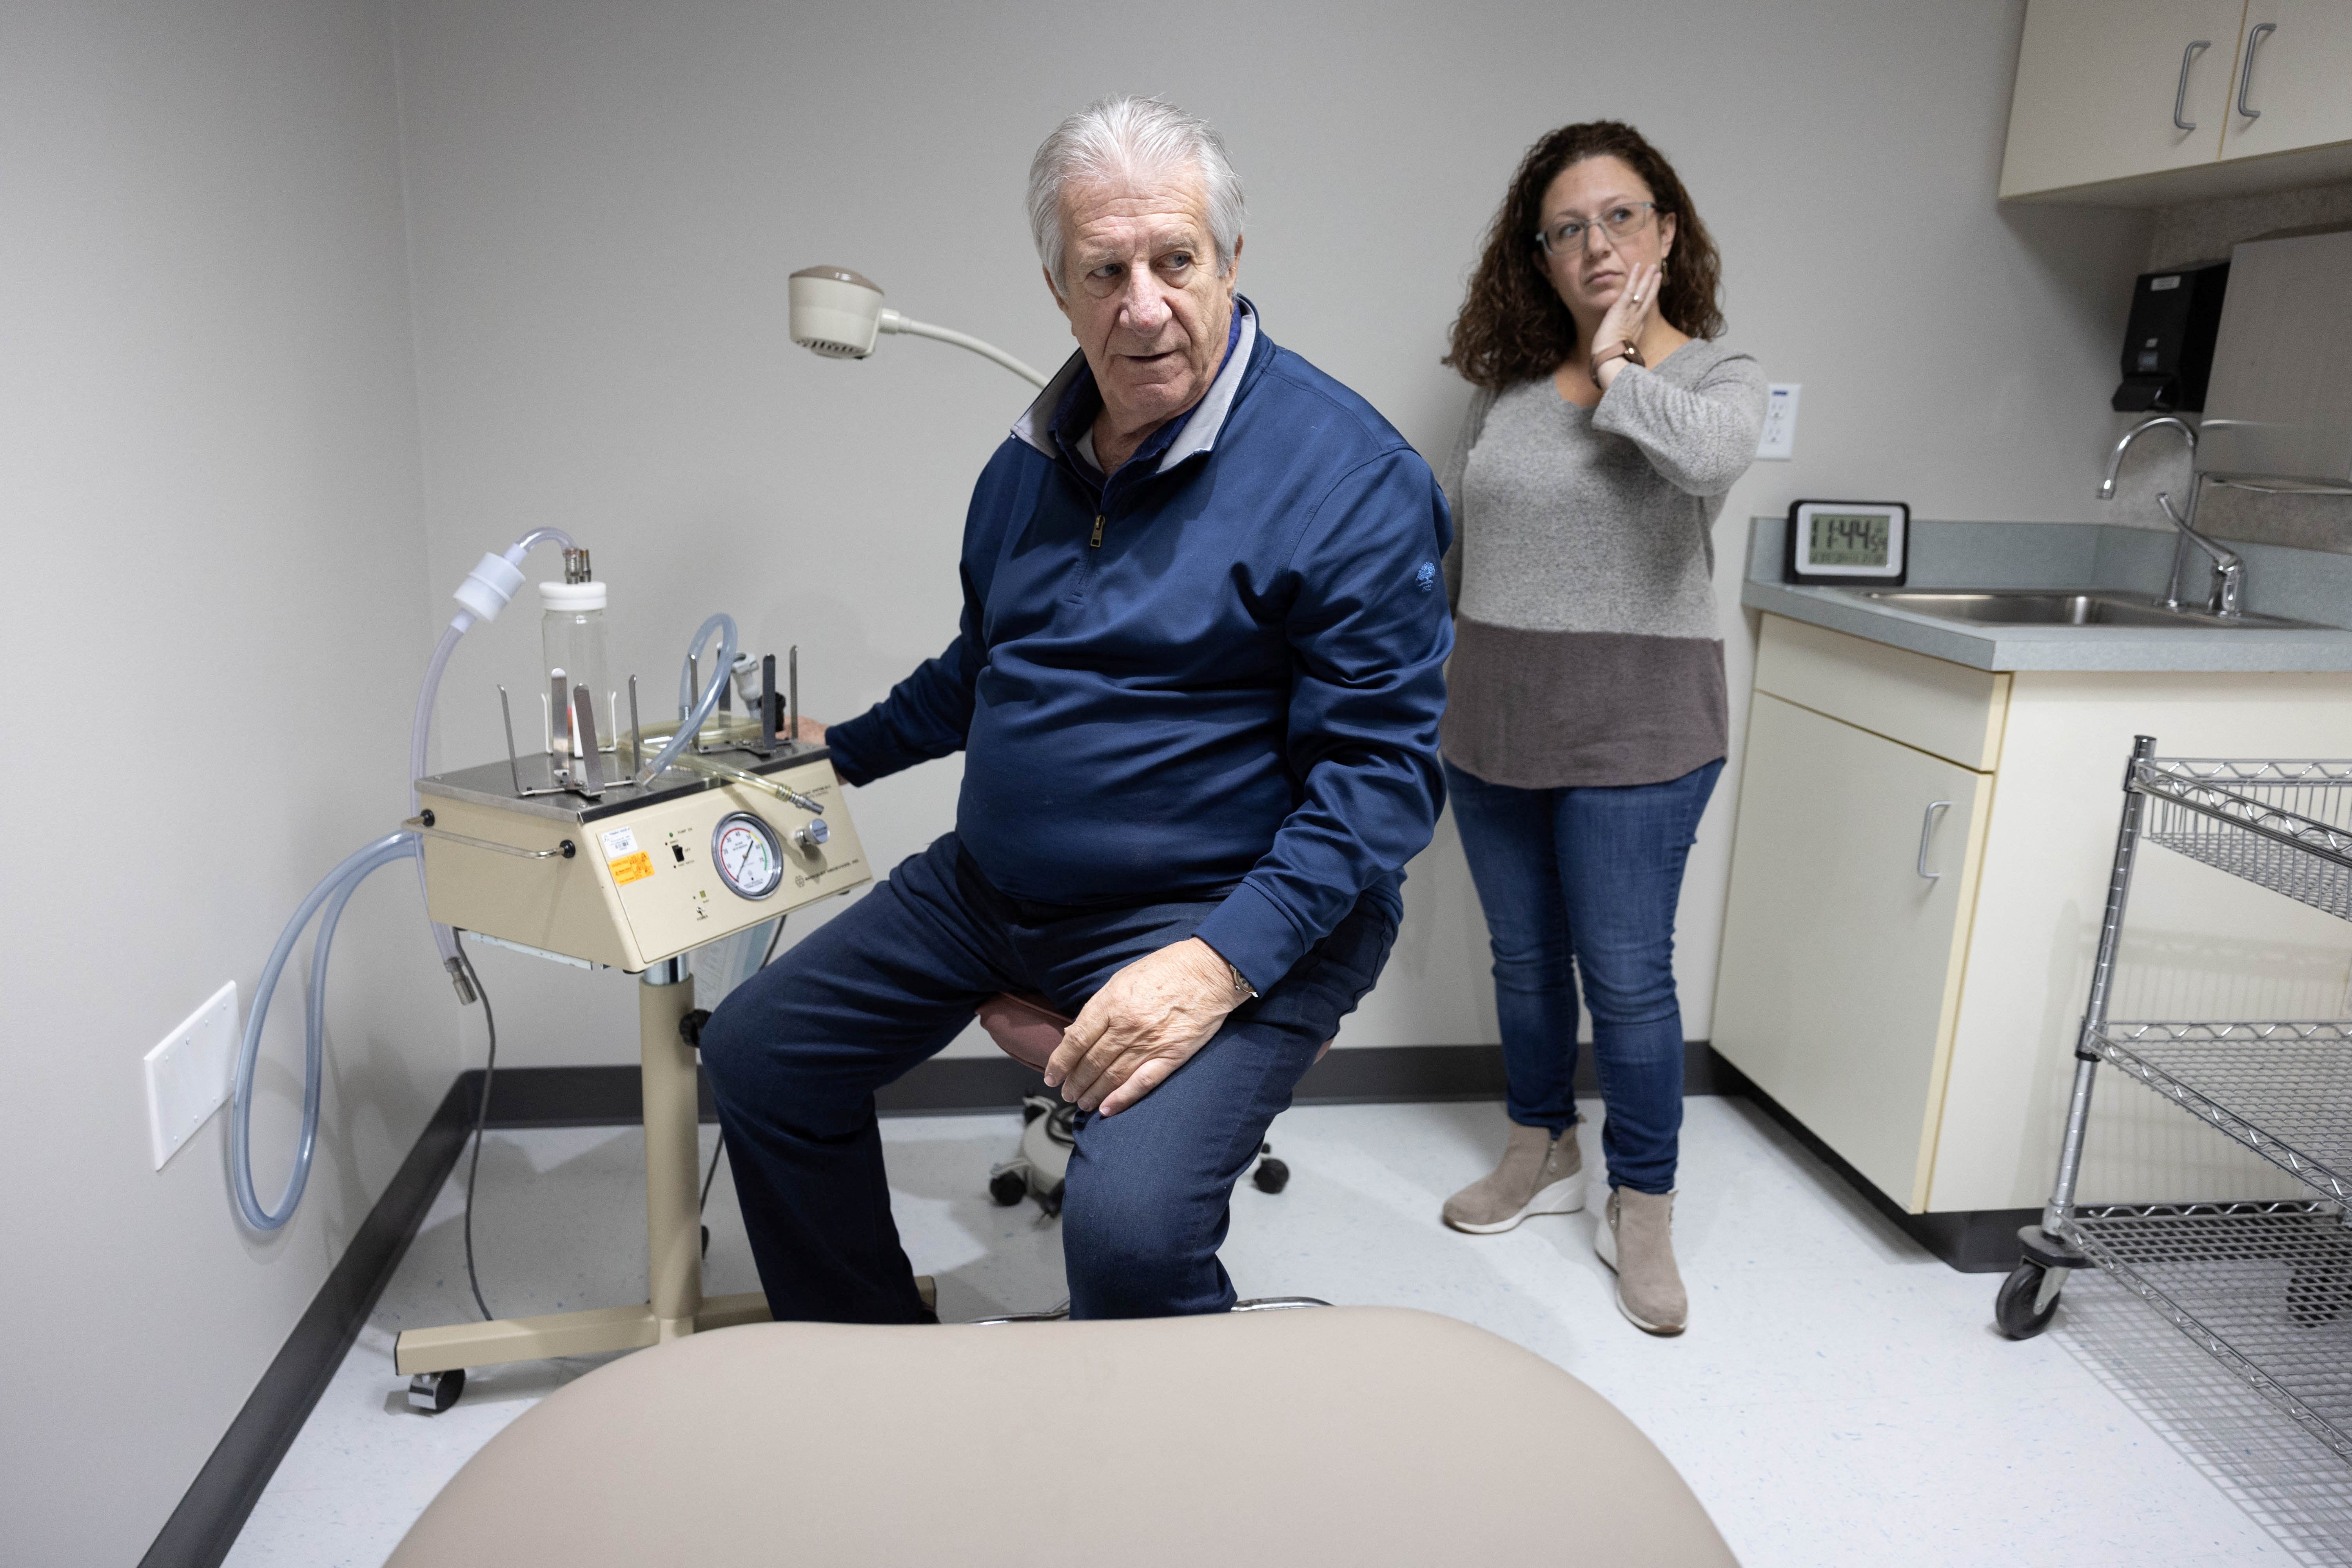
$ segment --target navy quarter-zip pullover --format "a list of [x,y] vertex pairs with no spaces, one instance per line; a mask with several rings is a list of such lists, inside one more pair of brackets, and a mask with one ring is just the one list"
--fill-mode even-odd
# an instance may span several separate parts
[[1107,481],[1074,456],[1101,402],[1082,355],[1073,355],[991,459],[973,490],[961,547],[962,616],[958,637],[867,712],[827,731],[836,769],[853,785],[961,750],[967,753],[956,833],[982,873],[1011,898],[1052,905],[1125,905],[1179,900],[1222,900],[1195,932],[1264,992],[1370,891],[1395,907],[1404,863],[1428,843],[1444,800],[1436,742],[1453,632],[1440,568],[1453,532],[1444,496],[1423,459],[1366,401],[1264,335],[1247,301],[1240,300],[1225,363],[1198,405],[1163,426]]

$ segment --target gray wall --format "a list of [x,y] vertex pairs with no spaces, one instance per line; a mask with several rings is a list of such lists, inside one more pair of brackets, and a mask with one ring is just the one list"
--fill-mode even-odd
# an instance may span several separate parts
[[[404,731],[427,628],[390,7],[316,0],[157,0],[9,7],[0,32],[0,522],[12,584],[0,658],[14,755],[1,774],[7,1013],[0,1070],[0,1339],[11,1347],[0,1416],[0,1557],[26,1565],[135,1563],[237,1410],[447,1087],[459,1058],[457,1015],[423,939],[413,878],[384,871],[352,904],[335,976],[322,1153],[296,1222],[266,1242],[245,1237],[232,1215],[218,1117],[159,1173],[151,1168],[141,1057],[227,979],[250,988],[281,922],[325,869],[404,816]],[[268,1192],[288,1169],[303,980],[283,987],[257,1139]]]
[[[1156,16],[1043,5],[802,7],[467,1],[411,5],[404,30],[432,578],[436,593],[484,548],[530,523],[559,521],[590,542],[614,587],[618,662],[668,691],[684,639],[710,607],[730,608],[756,649],[803,645],[806,707],[823,718],[856,711],[949,639],[956,615],[955,543],[971,480],[1026,397],[1011,376],[961,352],[898,337],[863,364],[820,362],[788,343],[782,275],[818,261],[866,271],[907,313],[981,334],[1042,366],[1071,346],[1029,251],[1019,203],[1028,155],[1059,114],[1105,89],[1158,90],[1209,116],[1227,135],[1253,205],[1242,279],[1274,336],[1362,391],[1431,456],[1452,442],[1465,389],[1437,363],[1465,269],[1517,154],[1536,134],[1571,117],[1631,117],[1675,157],[1727,257],[1732,336],[1805,393],[1796,462],[1761,465],[1730,497],[1719,542],[1737,716],[1744,717],[1748,638],[1733,593],[1747,517],[1801,496],[1900,497],[1927,517],[2074,520],[2092,516],[2122,313],[2147,240],[2146,215],[1993,205],[2021,7],[1916,3],[1192,6],[1176,31]],[[1449,826],[1412,870],[1407,923],[1385,982],[1342,1036],[1343,1045],[1494,1039],[1476,907]],[[593,980],[494,953],[488,979],[548,1028],[514,1030],[516,1059],[628,1059],[635,1047],[619,975]],[[476,761],[499,746],[491,679],[527,680],[536,666],[528,616],[480,633],[450,677],[449,756]],[[1703,826],[1683,911],[1682,972],[1688,1026],[1706,1032],[1732,804],[1728,782]],[[950,822],[959,770],[942,762],[862,791],[853,804],[877,865],[916,848]]]
[[[325,1152],[299,1220],[268,1243],[243,1237],[230,1214],[217,1121],[159,1175],[148,1169],[139,1057],[226,977],[249,988],[286,912],[336,858],[398,819],[406,706],[451,587],[473,558],[541,522],[576,531],[614,587],[616,666],[667,689],[686,636],[711,607],[732,609],[756,649],[801,643],[811,712],[854,712],[947,639],[955,620],[954,545],[969,482],[1024,398],[1003,372],[944,346],[893,339],[866,364],[819,363],[786,342],[782,275],[830,260],[880,277],[898,307],[1049,363],[1067,349],[1018,217],[1025,160],[1058,114],[1107,89],[1165,91],[1225,129],[1255,204],[1244,278],[1273,335],[1360,388],[1433,455],[1451,441],[1465,392],[1435,362],[1480,230],[1525,142],[1567,118],[1632,117],[1675,156],[1727,253],[1734,337],[1806,393],[1797,462],[1759,467],[1730,499],[1719,543],[1737,720],[1744,712],[1748,639],[1733,595],[1745,518],[1804,496],[1900,497],[1927,517],[2087,519],[2126,292],[2149,242],[2145,215],[1995,207],[1992,196],[2021,8],[2015,4],[1198,5],[1170,18],[1034,5],[830,7],[672,3],[118,1],[13,8],[0,23],[0,506],[19,590],[4,661],[19,729],[63,725],[89,668],[110,706],[51,761],[5,772],[12,1000],[0,1123],[12,1375],[0,1425],[0,1532],[26,1561],[121,1563],[152,1538],[478,1037],[433,967],[411,887],[388,871],[355,902],[336,980]],[[1450,828],[1415,867],[1405,937],[1348,1044],[1491,1040],[1480,927]],[[516,1061],[631,1060],[629,984],[495,952],[485,961]],[[467,640],[445,689],[443,758],[468,763],[496,753],[495,679],[530,689],[536,616],[514,612]],[[1727,784],[1702,829],[1682,922],[1689,1026],[1706,1033],[1733,793]],[[877,864],[915,848],[949,822],[958,773],[943,763],[865,790],[854,805]],[[271,1037],[263,1165],[283,1169],[295,1057],[287,1026]]]

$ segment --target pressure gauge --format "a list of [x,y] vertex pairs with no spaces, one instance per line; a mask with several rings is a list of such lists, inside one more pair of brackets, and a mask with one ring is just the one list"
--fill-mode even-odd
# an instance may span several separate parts
[[775,832],[766,822],[748,813],[738,812],[720,818],[713,833],[713,860],[726,887],[747,900],[763,900],[774,892],[782,879],[784,858]]

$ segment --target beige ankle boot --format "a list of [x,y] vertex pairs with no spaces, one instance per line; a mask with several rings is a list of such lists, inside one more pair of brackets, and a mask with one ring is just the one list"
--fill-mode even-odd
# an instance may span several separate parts
[[1596,1231],[1596,1252],[1617,1275],[1616,1300],[1621,1311],[1634,1325],[1653,1334],[1667,1336],[1682,1333],[1687,1320],[1687,1299],[1674,1257],[1670,1232],[1674,1194],[1656,1195],[1613,1187]]
[[1441,1215],[1446,1226],[1471,1234],[1493,1234],[1511,1229],[1530,1215],[1574,1213],[1583,1206],[1583,1184],[1579,1149],[1573,1127],[1557,1138],[1546,1129],[1512,1124],[1502,1161],[1492,1173],[1453,1195],[1444,1205]]

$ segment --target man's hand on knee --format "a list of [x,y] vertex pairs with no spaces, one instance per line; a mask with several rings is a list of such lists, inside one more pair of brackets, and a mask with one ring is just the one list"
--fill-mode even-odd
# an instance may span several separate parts
[[1243,997],[1234,987],[1230,965],[1212,948],[1194,937],[1147,954],[1116,973],[1087,1004],[1046,1064],[1044,1080],[1082,1109],[1111,1116],[1143,1099],[1204,1044]]

